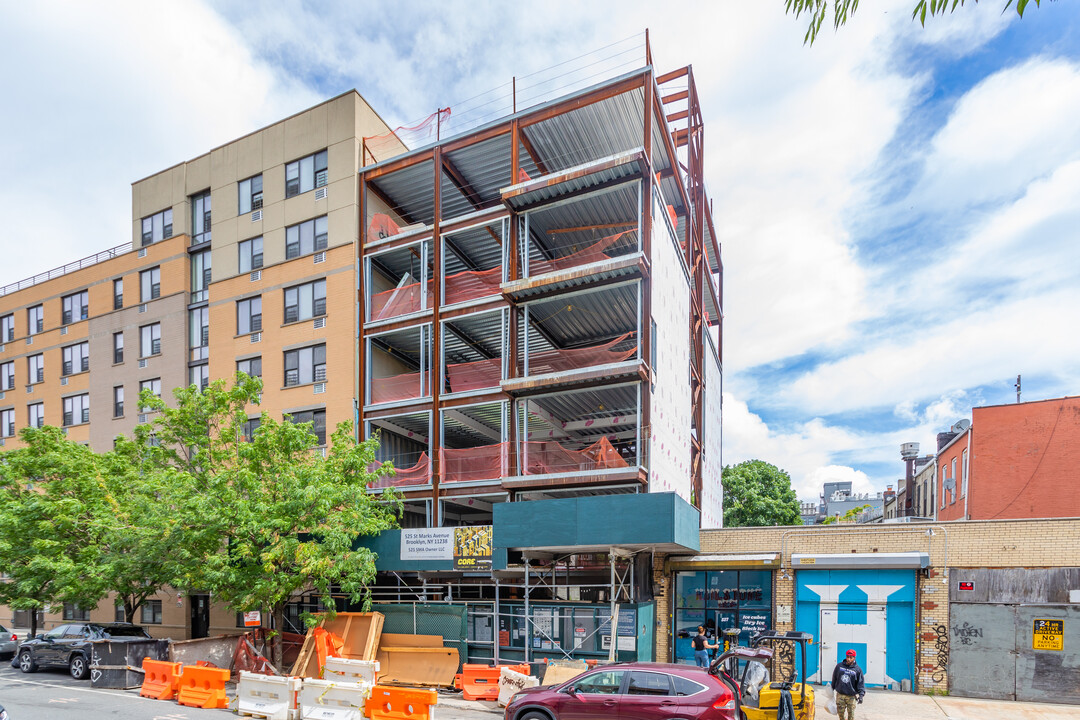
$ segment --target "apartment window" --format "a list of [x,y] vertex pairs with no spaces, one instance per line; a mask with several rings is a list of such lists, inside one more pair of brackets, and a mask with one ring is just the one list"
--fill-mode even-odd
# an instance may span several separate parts
[[73,603],[63,603],[63,620],[72,621],[80,621],[84,622],[89,621],[89,610],[86,610]]
[[140,357],[147,357],[160,354],[161,350],[161,340],[160,323],[155,323],[140,328]]
[[39,383],[44,381],[44,355],[40,353],[28,357],[28,380],[29,384]]
[[28,309],[28,335],[34,335],[43,332],[43,305],[38,305]]
[[113,280],[114,302],[114,310],[122,309],[123,305],[123,278]]
[[285,387],[326,381],[326,357],[325,344],[313,346],[290,351],[284,353],[285,381]]
[[209,353],[209,310],[206,306],[189,310],[189,333],[190,361],[196,361],[208,359]]
[[209,366],[206,364],[194,366],[189,368],[189,385],[196,385],[200,391],[205,391],[209,383]]
[[241,439],[246,442],[251,442],[253,439],[256,431],[260,425],[261,421],[259,417],[247,419],[241,426]]
[[211,267],[211,252],[208,250],[191,255],[191,296],[190,301],[194,303],[208,300],[208,288],[212,278]]
[[124,362],[124,336],[123,332],[118,332],[113,334],[114,357],[113,364],[119,364]]
[[83,394],[63,398],[63,426],[69,426],[83,424],[89,422],[89,394]]
[[327,184],[327,150],[312,155],[286,164],[286,199],[295,196]]
[[140,620],[141,624],[162,624],[162,600],[146,600],[141,607],[141,616]]
[[295,225],[286,228],[286,260],[310,254],[317,251],[324,250],[327,246],[328,239],[327,232],[327,216],[323,216]]
[[114,417],[119,418],[124,416],[124,386],[114,386],[113,391]]
[[947,492],[945,486],[945,482],[947,474],[947,468],[943,466],[940,470],[939,477],[941,482],[942,492],[940,496],[940,509],[945,509],[946,505],[946,498]]
[[40,402],[28,405],[28,418],[29,426],[37,428],[41,428],[45,424],[44,415],[44,404]]
[[969,471],[968,456],[968,452],[966,449],[962,451],[962,484],[961,495],[966,496],[968,488],[968,477]]
[[0,386],[4,390],[13,390],[15,386],[15,365],[13,360],[0,365]]
[[251,377],[262,377],[261,356],[237,361],[237,373],[241,372],[246,374]]
[[261,305],[261,295],[248,299],[237,301],[237,334],[242,335],[260,331],[262,326]]
[[141,302],[145,303],[160,296],[160,268],[156,267],[151,269],[140,272]]
[[284,292],[284,319],[285,323],[295,322],[321,316],[326,314],[326,281],[324,279],[297,286],[286,288]]
[[0,410],[0,436],[7,438],[15,435],[15,409]]
[[262,236],[239,242],[239,273],[245,273],[263,267],[263,241]]
[[290,413],[286,415],[287,419],[296,424],[311,422],[312,424],[311,432],[318,438],[318,445],[326,445],[326,435],[325,410],[313,410]]
[[67,325],[80,320],[84,320],[88,318],[88,291],[84,291],[63,297],[62,300],[62,325]]
[[[144,391],[149,390],[154,396],[159,397],[161,396],[161,382],[160,378],[155,378],[153,379],[140,381],[140,397]],[[142,405],[141,410],[144,412],[150,409]]]
[[62,376],[66,376],[81,372],[85,372],[89,370],[89,342],[84,342],[78,344],[69,346],[62,348]]
[[144,246],[172,237],[173,231],[173,224],[172,209],[170,208],[142,219],[142,245]]
[[211,241],[211,200],[210,191],[199,194],[191,197],[192,217],[192,227],[191,244],[195,245]]
[[[126,616],[125,609],[122,603],[119,603],[114,606],[114,622],[122,623],[126,622]],[[114,450],[115,448],[115,438],[114,440]]]
[[259,209],[263,207],[262,190],[262,174],[238,182],[239,202],[238,214],[243,215]]
[[15,337],[14,314],[9,314],[0,318],[0,343],[13,341]]

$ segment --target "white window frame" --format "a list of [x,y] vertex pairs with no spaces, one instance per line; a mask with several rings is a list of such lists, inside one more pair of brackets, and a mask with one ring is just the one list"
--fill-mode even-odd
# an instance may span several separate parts
[[0,410],[0,437],[6,438],[15,436],[15,412],[14,408]]
[[0,344],[13,341],[15,338],[15,325],[14,314],[10,313],[0,318]]
[[15,364],[13,360],[0,364],[0,390],[6,391],[15,389]]
[[44,381],[44,353],[37,354],[28,356],[28,384],[33,385]]
[[64,426],[74,426],[89,423],[89,393],[71,396],[63,398],[63,414]]
[[328,151],[325,149],[311,155],[298,159],[286,164],[285,169],[285,195],[286,199],[297,196],[326,185],[328,181]]
[[[326,279],[325,278],[298,285],[284,288],[284,324],[299,322],[326,315]],[[295,312],[290,318],[290,307]]]
[[[308,346],[283,352],[283,378],[285,387],[292,387],[321,382],[326,382],[326,343],[319,343]],[[290,356],[295,356],[295,368],[290,368]],[[296,371],[295,379],[290,383],[289,371]],[[321,351],[322,363],[316,362]]]
[[263,207],[263,191],[262,174],[258,174],[238,182],[238,215],[245,215],[250,213]]
[[[289,260],[310,255],[328,248],[328,215],[323,215],[300,223],[286,227],[285,259]],[[296,250],[289,250],[294,246]]]
[[[161,327],[160,323],[154,323],[140,327],[140,358],[146,358],[155,356],[161,354]],[[158,343],[155,348],[154,342]]]
[[28,405],[28,423],[30,427],[34,427],[41,428],[45,423],[44,402],[36,402]]
[[239,255],[238,264],[238,273],[245,273],[257,270],[263,267],[264,260],[263,255],[263,237],[259,236],[242,241],[238,243],[238,251]]
[[160,266],[140,271],[140,293],[141,303],[145,303],[160,297]]
[[152,215],[142,218],[141,225],[141,245],[146,246],[173,236],[173,211],[171,207]]
[[211,241],[212,222],[211,215],[211,192],[207,190],[190,196],[190,202],[192,217],[190,244],[197,245]]
[[251,297],[236,301],[236,307],[237,335],[245,335],[262,331],[261,295]]
[[44,310],[43,305],[40,304],[27,309],[28,327],[28,335],[32,336],[43,332],[43,324]]
[[89,371],[89,341],[84,342],[62,347],[62,377]]
[[84,290],[79,292],[62,297],[62,325],[67,325],[84,320],[88,319],[88,291]]

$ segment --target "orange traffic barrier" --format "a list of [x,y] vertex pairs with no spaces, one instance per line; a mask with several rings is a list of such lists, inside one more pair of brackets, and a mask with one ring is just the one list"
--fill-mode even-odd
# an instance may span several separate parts
[[506,667],[524,675],[529,675],[530,669],[529,664],[492,666],[465,663],[462,667],[462,673],[455,676],[455,687],[461,689],[464,700],[498,700],[500,673],[502,667]]
[[373,688],[364,708],[365,715],[371,720],[432,720],[434,707],[437,702],[437,692],[433,690],[402,688],[378,685]]
[[230,671],[226,669],[194,666],[185,666],[179,680],[177,702],[181,705],[203,708],[228,708],[228,700],[226,696],[225,685],[230,679]]
[[325,666],[327,657],[339,657],[345,641],[339,636],[324,629],[319,627],[313,630],[314,643],[316,650],[318,662],[318,668],[320,673]]
[[180,674],[182,669],[181,663],[173,663],[154,660],[149,657],[144,657],[142,668],[144,672],[144,681],[140,690],[140,696],[162,700],[170,700],[175,698]]

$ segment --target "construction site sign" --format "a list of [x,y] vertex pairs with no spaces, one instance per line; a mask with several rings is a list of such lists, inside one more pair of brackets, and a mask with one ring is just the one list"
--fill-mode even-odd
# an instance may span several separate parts
[[1041,650],[1064,651],[1064,619],[1033,619],[1033,630],[1032,649]]
[[451,560],[453,556],[453,540],[455,528],[426,528],[422,529],[401,529],[401,537],[400,556],[402,560]]
[[493,529],[491,525],[462,527],[454,528],[454,539],[453,552],[454,568],[458,570],[485,570],[490,569],[492,561],[492,547]]

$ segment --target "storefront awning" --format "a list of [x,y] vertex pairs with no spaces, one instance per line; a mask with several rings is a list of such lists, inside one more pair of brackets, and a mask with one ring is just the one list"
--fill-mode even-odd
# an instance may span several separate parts
[[772,568],[779,567],[779,553],[719,553],[715,554],[685,555],[673,556],[668,559],[668,567],[672,570],[700,570],[734,568],[760,568],[765,567]]
[[920,569],[929,567],[930,561],[928,553],[922,552],[901,552],[897,553],[855,553],[823,554],[791,554],[791,564],[794,569],[840,569],[863,568],[890,569]]

